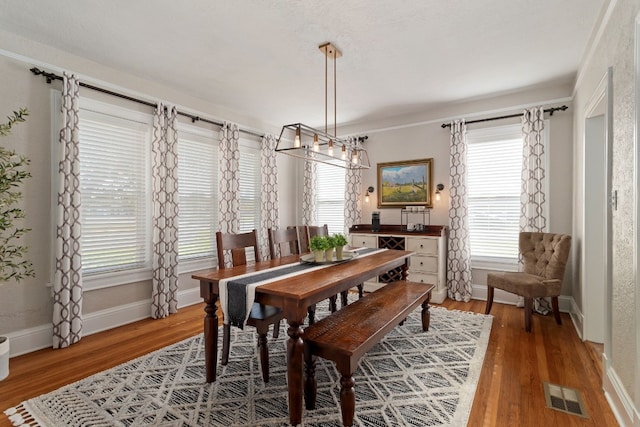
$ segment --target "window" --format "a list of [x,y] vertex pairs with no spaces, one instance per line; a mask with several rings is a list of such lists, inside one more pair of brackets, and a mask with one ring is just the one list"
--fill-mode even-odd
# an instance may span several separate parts
[[520,209],[522,154],[522,136],[520,124],[469,131],[467,135],[468,148],[467,155],[468,207],[471,257],[474,264],[488,263],[493,264],[499,263],[516,264],[518,257],[518,241]]
[[346,169],[328,164],[317,162],[317,176],[316,201],[318,225],[328,224],[329,234],[340,233],[344,233],[344,226],[345,220],[344,216],[345,194],[345,177]]
[[80,173],[82,235],[81,242],[83,275],[138,269],[149,267],[150,227],[150,126],[151,116],[85,99],[81,101],[79,131],[80,147],[79,153]]
[[245,140],[241,140],[239,146],[239,187],[239,217],[240,219],[239,232],[247,232],[260,228],[261,219],[260,215],[261,207],[261,174],[260,151],[256,144]]
[[215,233],[218,228],[217,216],[218,184],[217,186],[219,164],[218,159],[218,145],[215,133],[188,126],[179,125],[178,150],[179,236],[178,252],[180,261],[192,260],[216,256],[215,239]]

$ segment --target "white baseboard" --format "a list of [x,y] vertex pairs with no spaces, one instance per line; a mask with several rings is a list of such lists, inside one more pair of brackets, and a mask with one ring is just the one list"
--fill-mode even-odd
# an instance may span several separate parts
[[634,407],[633,402],[626,391],[614,369],[610,367],[607,369],[610,364],[606,359],[606,354],[603,358],[603,366],[606,370],[603,377],[603,389],[607,400],[612,410],[614,415],[620,426],[625,427],[640,426],[640,418],[638,414],[638,409]]
[[573,297],[568,297],[571,301],[571,309],[569,312],[577,334],[581,340],[585,340],[583,338],[584,320],[584,316],[580,309],[577,305]]
[[[494,289],[494,303],[499,303],[513,305],[517,305],[518,299],[517,295],[497,289]],[[472,284],[472,299],[487,301],[487,285]],[[559,307],[560,311],[570,313],[573,299],[572,297],[560,295],[559,300]]]
[[[86,336],[151,317],[151,300],[148,299],[95,312],[84,316],[83,321],[83,335]],[[52,346],[52,324],[47,324],[7,334],[10,340],[10,358]],[[178,307],[183,307],[202,302],[198,287],[178,292]]]

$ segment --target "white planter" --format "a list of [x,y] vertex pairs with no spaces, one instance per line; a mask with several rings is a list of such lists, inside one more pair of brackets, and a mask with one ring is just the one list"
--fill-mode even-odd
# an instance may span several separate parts
[[10,351],[9,338],[7,337],[0,337],[0,381],[4,380],[9,374],[9,349]]

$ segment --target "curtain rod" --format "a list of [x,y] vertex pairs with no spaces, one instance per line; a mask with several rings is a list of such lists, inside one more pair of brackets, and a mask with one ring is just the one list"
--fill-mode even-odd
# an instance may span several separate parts
[[[523,116],[522,112],[517,114],[507,115],[503,116],[493,117],[475,120],[470,121],[466,121],[465,124],[469,124],[490,121],[511,118]],[[560,107],[554,107],[542,110],[545,113],[550,113],[551,117],[555,111],[564,111],[568,109],[568,106],[564,105]],[[440,126],[443,128],[451,127],[451,123],[444,123]]]
[[[152,107],[156,107],[157,104],[137,98],[136,98],[106,89],[82,82],[79,82],[80,86],[116,97]],[[223,123],[179,111],[176,111],[178,115],[191,119],[192,123],[199,121],[223,127]],[[46,78],[46,83],[51,84],[53,80],[63,80],[63,77],[60,76],[53,73],[49,73],[34,67],[29,70],[36,75],[41,75]],[[250,130],[240,129],[241,132],[261,138],[265,135]]]

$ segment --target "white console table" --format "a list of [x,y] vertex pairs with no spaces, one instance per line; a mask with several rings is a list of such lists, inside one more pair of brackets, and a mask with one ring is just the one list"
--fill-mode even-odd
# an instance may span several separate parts
[[[380,225],[379,230],[373,231],[370,224],[355,225],[349,229],[349,242],[352,247],[384,248],[404,250],[414,252],[410,262],[407,279],[416,282],[434,284],[435,288],[432,293],[431,301],[435,303],[442,303],[447,295],[446,282],[447,260],[447,227],[428,225],[421,231],[405,231],[401,225]],[[365,282],[365,291],[372,291],[385,285],[384,284],[399,278],[400,271],[394,271]]]

